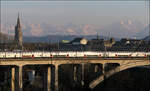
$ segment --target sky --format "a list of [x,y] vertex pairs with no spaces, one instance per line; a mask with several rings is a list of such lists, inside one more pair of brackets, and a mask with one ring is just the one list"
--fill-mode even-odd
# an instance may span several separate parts
[[38,24],[47,23],[53,26],[65,26],[69,24],[73,24],[78,26],[85,25],[92,25],[96,27],[105,27],[115,22],[128,20],[139,21],[145,25],[149,23],[148,18],[149,20],[149,8],[148,1],[138,1],[134,0],[136,1],[1,1],[1,22],[5,28],[6,26],[7,28],[7,24],[16,24],[16,19],[19,11],[22,23]]

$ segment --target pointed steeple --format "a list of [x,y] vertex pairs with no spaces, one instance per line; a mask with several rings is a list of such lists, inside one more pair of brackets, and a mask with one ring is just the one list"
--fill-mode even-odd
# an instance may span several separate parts
[[17,23],[17,27],[21,27],[20,20],[19,13],[18,11],[18,16]]
[[20,20],[19,13],[18,14],[17,23],[15,27],[15,33],[14,40],[16,45],[18,49],[22,49],[23,48],[22,41],[23,43],[22,33],[21,24]]

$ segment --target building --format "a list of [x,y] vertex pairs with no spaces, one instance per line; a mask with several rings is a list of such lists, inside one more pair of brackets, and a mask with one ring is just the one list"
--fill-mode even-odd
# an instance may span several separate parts
[[141,40],[133,39],[124,38],[122,39],[121,40],[122,45],[138,45],[143,43],[145,41]]
[[110,48],[115,44],[115,39],[114,38],[110,38],[110,40],[104,40],[104,46]]
[[104,39],[91,39],[93,40],[89,40],[87,46],[88,44],[88,49],[94,51],[103,50],[104,48]]
[[14,41],[17,49],[22,49],[23,47],[23,41],[22,32],[21,25],[20,21],[19,14],[18,15],[17,23],[15,27],[15,32]]
[[84,38],[75,38],[74,40],[70,42],[71,44],[76,45],[86,45],[88,42],[88,40]]
[[87,50],[87,46],[88,40],[84,38],[77,38],[73,39],[73,40],[69,42],[68,40],[67,43],[63,43],[63,42],[59,44],[59,50],[64,51],[83,51]]

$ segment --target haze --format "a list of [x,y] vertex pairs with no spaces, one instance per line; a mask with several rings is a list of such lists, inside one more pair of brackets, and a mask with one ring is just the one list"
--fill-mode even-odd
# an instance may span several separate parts
[[[106,36],[106,33],[104,33],[105,28],[107,27],[108,29],[109,25],[111,25],[118,22],[122,23],[123,22],[129,22],[127,23],[137,22],[143,24],[143,25],[140,30],[135,33],[141,32],[139,31],[143,29],[149,24],[148,18],[149,20],[149,8],[148,1],[2,1],[1,4],[1,20],[3,29],[2,30],[1,28],[2,32],[8,33],[6,32],[11,31],[12,36],[14,34],[13,29],[14,28],[10,29],[16,24],[16,20],[18,12],[20,12],[21,19],[22,23],[24,26],[24,30],[26,30],[24,34],[25,35],[37,36],[38,35],[44,36],[48,34],[73,34],[71,35],[78,34],[78,31],[82,31],[86,28],[90,28],[91,30],[86,31],[86,29],[83,34],[88,35],[93,34],[97,34],[95,33],[99,32],[105,36]],[[29,25],[32,29],[34,26],[34,32],[37,32],[37,34],[31,34],[32,30],[28,30],[31,28],[27,28]],[[43,27],[45,23],[46,24],[53,27]],[[132,37],[133,35],[129,36],[126,37]],[[113,30],[112,30],[108,32],[113,32]],[[117,35],[119,37],[122,35]],[[51,28],[54,27],[56,28]],[[60,29],[59,31],[57,30]],[[68,32],[70,33],[65,33]],[[56,29],[56,33],[55,32]]]

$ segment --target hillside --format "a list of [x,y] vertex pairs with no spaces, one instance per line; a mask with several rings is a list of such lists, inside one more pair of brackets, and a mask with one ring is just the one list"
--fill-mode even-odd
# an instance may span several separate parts
[[[49,35],[47,36],[41,36],[37,37],[33,36],[23,36],[23,42],[31,42],[29,43],[34,42],[34,43],[37,42],[44,42],[42,43],[47,42],[47,43],[50,42],[48,43],[52,42],[50,43],[59,42],[63,40],[69,40],[70,41],[74,39],[74,38],[81,37],[85,38],[89,40],[97,38],[97,35]],[[13,40],[13,36],[9,36],[5,34],[0,33],[0,42],[4,43],[2,42],[8,42],[9,39],[10,41]],[[101,35],[100,36],[99,38],[103,39],[107,39],[109,38]],[[119,38],[114,38],[117,40],[119,40]]]
[[[11,36],[5,35],[7,34],[0,33],[0,43],[7,42],[14,40],[13,39],[13,37]],[[8,41],[8,40],[9,40],[10,41]]]
[[[50,43],[58,42],[64,40],[69,40],[70,41],[74,39],[74,38],[81,37],[85,38],[89,40],[97,38],[97,35],[85,35],[87,36],[83,35],[47,35],[49,36],[37,37],[23,37],[23,41],[26,42],[52,42]],[[98,38],[104,39],[108,39],[108,37],[102,36],[101,36]],[[114,38],[117,40],[119,40],[119,38]]]
[[150,41],[150,35],[146,37],[145,36],[144,40],[149,41]]

